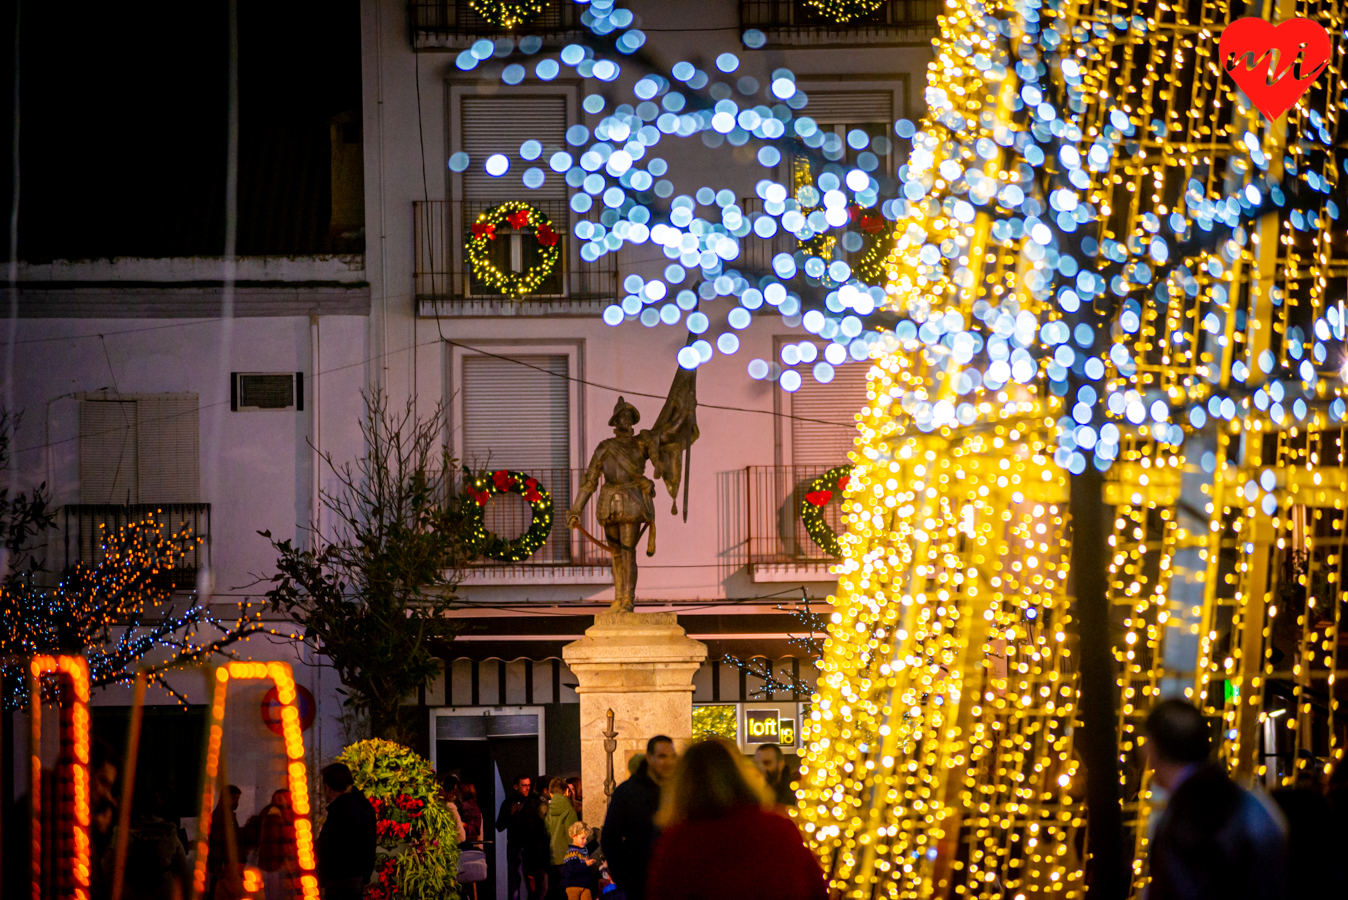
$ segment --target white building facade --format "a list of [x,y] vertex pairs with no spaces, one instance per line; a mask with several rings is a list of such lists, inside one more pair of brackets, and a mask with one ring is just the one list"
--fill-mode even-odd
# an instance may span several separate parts
[[[480,782],[524,773],[575,774],[579,758],[575,684],[559,653],[613,597],[605,554],[564,526],[564,512],[620,394],[654,422],[688,336],[686,309],[675,309],[681,324],[605,323],[603,311],[624,301],[629,276],[658,279],[672,260],[651,240],[587,262],[578,223],[603,224],[599,204],[577,213],[579,188],[544,165],[578,125],[593,133],[609,115],[655,121],[632,94],[636,79],[686,60],[706,75],[688,96],[730,96],[771,108],[773,72],[790,69],[832,157],[844,165],[873,151],[882,176],[902,166],[893,123],[917,118],[936,9],[934,0],[885,0],[861,22],[833,23],[808,0],[638,0],[629,6],[648,41],[613,82],[580,75],[574,66],[540,79],[538,64],[588,40],[585,4],[544,0],[544,11],[509,35],[483,21],[465,0],[362,0],[360,7],[365,253],[286,257],[83,260],[20,264],[14,365],[7,404],[26,413],[15,456],[23,480],[47,482],[62,510],[61,553],[73,561],[87,544],[80,530],[118,513],[165,507],[209,535],[206,568],[217,606],[255,599],[275,562],[261,529],[303,542],[327,477],[317,455],[358,456],[364,391],[383,390],[395,406],[412,396],[421,410],[446,405],[450,452],[476,472],[508,469],[536,478],[553,496],[555,524],[543,548],[523,564],[475,564],[461,588],[467,630],[441,676],[417,697],[427,753]],[[854,412],[865,402],[864,363],[847,361],[827,385],[808,378],[795,393],[747,373],[754,358],[784,369],[808,342],[820,353],[829,340],[802,329],[800,311],[765,304],[741,330],[735,354],[718,353],[698,370],[700,440],[692,448],[685,518],[659,487],[657,554],[639,559],[638,611],[674,611],[689,634],[709,644],[709,662],[697,676],[694,703],[732,707],[742,745],[752,751],[746,715],[778,710],[778,721],[797,722],[803,692],[755,693],[761,684],[720,659],[758,657],[809,682],[812,662],[789,638],[802,630],[790,609],[831,592],[830,558],[803,529],[798,509],[813,479],[848,461]],[[714,210],[712,195],[728,191],[744,213],[760,208],[759,182],[792,183],[792,154],[765,168],[749,143],[661,133],[646,154],[663,160],[651,224],[682,195]],[[465,247],[478,213],[518,199],[547,214],[558,236],[556,269],[520,300],[500,294],[475,273]],[[307,734],[315,767],[342,747],[336,679],[307,648],[255,637],[242,654],[290,661],[317,701],[317,723]],[[246,790],[241,815],[261,806],[280,780],[253,697],[243,696],[230,778]],[[796,239],[744,240],[742,258],[724,263],[751,278]],[[491,500],[486,523],[507,538],[524,530],[529,508],[504,496]],[[530,267],[538,252],[503,229],[491,259],[506,272]],[[723,322],[734,304],[714,295],[695,299],[710,320]],[[484,39],[495,44],[466,71],[462,55]],[[494,177],[483,164],[494,153],[507,157],[507,172]],[[727,52],[739,60],[733,74],[720,73],[715,60]],[[514,62],[526,67],[517,84],[499,77]],[[96,702],[125,705],[126,692],[108,690]],[[536,164],[547,174],[532,188],[524,172]],[[499,782],[478,792],[499,804]],[[745,44],[751,27],[764,35],[760,47]],[[824,512],[837,524],[837,499]]]

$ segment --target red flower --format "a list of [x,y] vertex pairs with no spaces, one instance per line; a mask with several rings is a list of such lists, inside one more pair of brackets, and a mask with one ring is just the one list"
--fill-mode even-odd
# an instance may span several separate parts
[[805,497],[806,501],[815,506],[821,507],[828,503],[833,496],[833,492],[826,490],[819,490],[807,493]]
[[541,494],[536,489],[530,488],[523,494],[525,500],[531,503],[536,503],[541,501]]
[[473,497],[480,506],[485,506],[489,500],[489,494],[484,491],[479,492],[473,492]]
[[839,478],[837,487],[839,491],[844,491],[850,481],[850,476],[845,475]]
[[538,486],[538,482],[535,478],[529,477],[525,479],[525,485],[530,488],[535,488]]
[[491,474],[497,491],[506,491],[516,483],[516,481],[507,470],[499,470]]
[[536,236],[540,244],[545,247],[551,247],[557,244],[558,240],[558,236],[549,224],[544,224],[539,226],[536,232]]
[[526,209],[522,209],[507,215],[506,218],[507,222],[513,227],[517,229],[523,228],[529,224],[530,215],[530,211]]
[[495,225],[491,223],[480,222],[476,222],[471,225],[471,231],[474,239],[479,239],[484,236],[490,240],[495,240]]
[[881,216],[867,213],[862,215],[860,221],[860,229],[869,234],[875,234],[884,229],[884,218]]

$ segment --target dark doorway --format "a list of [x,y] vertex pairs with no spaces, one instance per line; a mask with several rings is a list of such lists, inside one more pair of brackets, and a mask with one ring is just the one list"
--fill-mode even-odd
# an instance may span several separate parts
[[505,861],[505,832],[496,832],[496,818],[510,785],[520,776],[529,776],[537,783],[541,774],[538,770],[539,748],[537,736],[508,736],[438,740],[436,744],[437,771],[442,775],[455,774],[464,782],[475,784],[479,804],[484,816],[484,848],[488,862],[488,878],[478,889],[478,899],[505,898],[506,880],[501,874]]

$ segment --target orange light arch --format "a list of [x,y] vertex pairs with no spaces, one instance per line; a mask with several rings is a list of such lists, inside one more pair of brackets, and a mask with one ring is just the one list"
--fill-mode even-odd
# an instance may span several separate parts
[[[88,664],[82,656],[36,655],[28,661],[30,697],[29,707],[31,887],[32,900],[45,900],[46,896],[63,900],[89,900],[91,893],[90,795],[89,766],[90,744],[90,718],[88,706],[90,687]],[[54,675],[69,684],[69,692],[63,692],[59,720],[60,749],[52,775],[54,779],[52,827],[50,831],[54,844],[50,855],[54,862],[50,876],[50,893],[43,895],[42,765],[40,754],[42,708],[41,697],[42,678]]]
[[318,900],[319,894],[308,782],[296,689],[291,666],[283,662],[236,662],[216,668],[212,684],[210,714],[202,792],[202,804],[191,895],[192,900],[202,897],[206,891],[211,819],[214,807],[220,760],[226,702],[230,681],[270,679],[277,690],[279,700],[283,706],[281,714],[282,734],[287,760],[287,782],[295,815],[293,832],[299,872],[299,884],[304,900]]

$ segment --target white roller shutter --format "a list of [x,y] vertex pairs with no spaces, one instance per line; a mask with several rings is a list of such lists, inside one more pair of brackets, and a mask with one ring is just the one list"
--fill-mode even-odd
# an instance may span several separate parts
[[821,125],[835,124],[858,125],[877,123],[887,125],[893,122],[893,93],[889,91],[859,91],[853,92],[807,91],[808,103],[801,114],[809,117]]
[[80,406],[80,502],[87,504],[166,504],[199,502],[199,402],[196,394],[167,394],[127,397],[83,399]]
[[196,395],[166,395],[162,397],[141,397],[136,402],[138,425],[138,470],[140,503],[196,503],[200,499],[199,476],[199,423],[198,400]]
[[[566,101],[563,96],[464,96],[460,98],[461,146],[472,161],[462,177],[462,199],[502,201],[516,199],[566,200],[567,190],[563,175],[553,172],[548,165],[548,158],[554,152],[565,147],[566,117]],[[484,164],[489,155],[505,154],[511,164],[505,175],[498,177],[487,175]],[[522,177],[528,167],[540,167],[546,175],[544,185],[537,189],[525,188]],[[537,160],[527,161],[520,156],[521,145],[528,140],[535,140],[543,144],[544,152]]]
[[800,388],[791,395],[791,458],[793,465],[831,467],[849,464],[848,454],[857,435],[855,415],[865,404],[868,366],[866,362],[849,361],[836,367],[833,380],[825,385],[805,372]]
[[487,466],[529,471],[570,468],[570,424],[568,362],[566,355],[526,355],[506,359],[484,356],[465,356],[462,361],[462,440],[458,452],[464,463],[476,470]]
[[139,502],[137,435],[137,405],[135,401],[83,400],[80,405],[80,502],[84,504],[122,504]]

